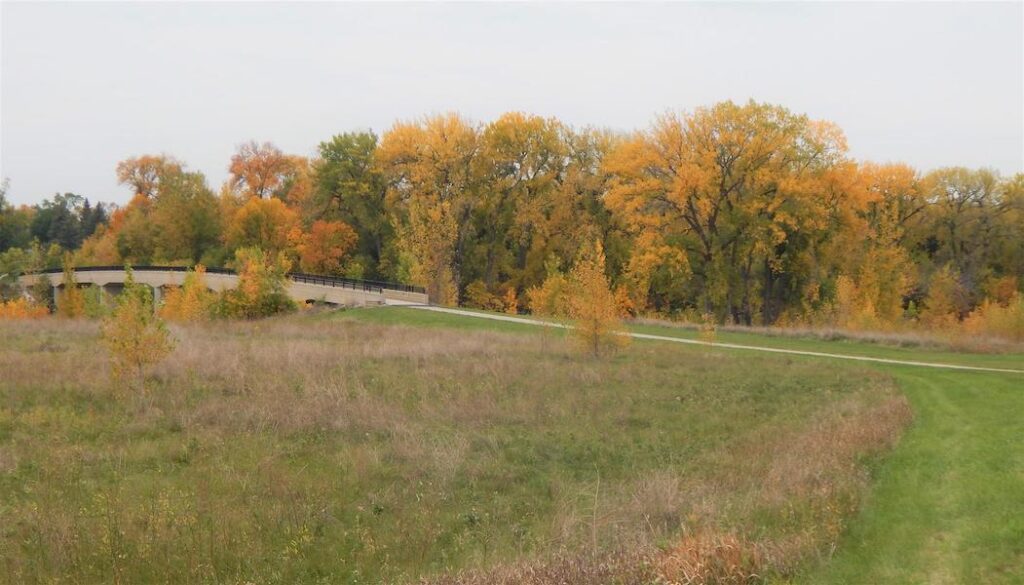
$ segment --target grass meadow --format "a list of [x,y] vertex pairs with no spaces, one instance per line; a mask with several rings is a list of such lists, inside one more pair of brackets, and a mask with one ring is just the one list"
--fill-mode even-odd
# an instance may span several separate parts
[[112,385],[106,356],[98,346],[95,322],[51,320],[0,323],[0,579],[12,583],[644,583],[738,583],[792,580],[830,559],[869,495],[871,470],[911,423],[911,410],[890,376],[860,366],[767,355],[735,355],[720,350],[638,342],[608,361],[579,357],[558,332],[403,310],[381,309],[173,328],[179,346],[153,371],[145,394],[130,394]]

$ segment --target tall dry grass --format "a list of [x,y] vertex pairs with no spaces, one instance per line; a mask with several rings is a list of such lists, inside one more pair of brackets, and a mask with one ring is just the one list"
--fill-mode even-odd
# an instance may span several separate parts
[[[830,556],[868,488],[869,478],[863,460],[891,448],[913,417],[904,397],[888,397],[873,403],[846,401],[823,409],[806,428],[779,433],[774,430],[758,433],[709,456],[715,466],[709,477],[687,478],[662,473],[639,479],[630,490],[620,492],[604,518],[632,536],[618,541],[613,553],[586,550],[570,556],[563,552],[546,559],[539,559],[422,580],[423,585],[475,585],[515,583],[546,585],[601,583],[657,583],[663,585],[748,585],[792,574],[805,560]],[[674,531],[682,531],[665,546],[658,546],[659,540]],[[629,519],[642,518],[646,526],[629,526]]]
[[297,316],[258,322],[173,326],[176,350],[153,370],[146,394],[126,397],[113,390],[107,358],[97,347],[98,327],[85,320],[0,323],[0,496],[2,575],[12,582],[333,582],[550,583],[721,582],[754,568],[758,574],[785,574],[804,559],[828,553],[868,484],[861,460],[892,445],[909,413],[885,378],[772,358],[751,358],[766,380],[734,367],[726,356],[642,343],[610,361],[583,360],[556,339],[474,331],[385,326]]

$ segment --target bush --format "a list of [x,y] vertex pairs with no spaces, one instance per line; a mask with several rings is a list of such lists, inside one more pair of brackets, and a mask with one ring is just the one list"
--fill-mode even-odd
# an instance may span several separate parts
[[294,311],[298,308],[286,291],[286,276],[291,264],[282,252],[272,256],[258,248],[241,248],[236,253],[236,264],[238,268],[238,286],[234,289],[223,291],[212,307],[212,314],[217,317],[255,319]]
[[66,255],[64,260],[62,284],[62,289],[58,296],[57,303],[57,312],[60,316],[68,318],[76,318],[85,316],[85,297],[83,291],[78,287],[70,255]]
[[963,325],[966,332],[973,335],[984,335],[1003,338],[1016,342],[1024,342],[1024,296],[1018,293],[1011,296],[1005,306],[994,300],[987,299],[963,321]]
[[165,296],[163,304],[160,309],[160,316],[169,320],[186,322],[203,320],[210,317],[213,306],[217,299],[215,294],[208,289],[205,279],[205,266],[197,264],[194,269],[187,272],[182,286],[170,289]]
[[96,319],[104,317],[108,315],[110,311],[106,304],[105,292],[98,286],[92,285],[83,290],[84,306],[84,314],[91,319]]
[[34,319],[40,318],[48,315],[49,311],[47,307],[34,304],[27,299],[23,298],[18,298],[4,302],[0,300],[0,319],[11,320]]
[[151,294],[149,288],[135,283],[130,268],[126,267],[127,276],[124,291],[118,298],[117,306],[105,320],[102,327],[102,339],[112,357],[112,372],[116,382],[124,382],[133,379],[138,392],[144,391],[145,371],[148,366],[159,362],[172,351],[174,344],[164,323],[154,313]]

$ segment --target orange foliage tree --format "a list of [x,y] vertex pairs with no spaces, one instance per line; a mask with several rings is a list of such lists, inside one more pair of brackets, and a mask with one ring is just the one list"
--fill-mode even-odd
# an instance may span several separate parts
[[290,175],[296,171],[296,159],[286,155],[274,145],[268,142],[261,144],[251,141],[239,146],[236,154],[232,156],[229,168],[230,175],[229,184],[233,189],[249,197],[264,199],[268,199],[286,184]]
[[46,316],[50,313],[46,307],[34,304],[25,298],[21,297],[5,301],[0,301],[0,319],[11,320],[36,319]]
[[296,248],[299,256],[299,266],[302,271],[315,274],[334,275],[343,274],[346,260],[349,254],[357,244],[358,236],[352,227],[341,221],[332,221],[316,220],[307,233],[300,233],[296,227],[293,231],[293,240],[297,242]]

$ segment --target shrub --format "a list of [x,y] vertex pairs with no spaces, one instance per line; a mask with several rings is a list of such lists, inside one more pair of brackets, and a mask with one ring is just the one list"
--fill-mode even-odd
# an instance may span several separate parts
[[127,274],[124,291],[118,298],[117,304],[112,312],[104,321],[102,328],[102,340],[112,356],[112,372],[116,382],[124,382],[133,377],[137,391],[142,392],[144,387],[146,367],[159,362],[172,351],[174,344],[164,323],[154,313],[151,294],[149,288],[135,283],[130,268],[125,267]]
[[515,287],[509,287],[504,295],[502,299],[503,311],[507,314],[515,315],[518,314],[518,309],[519,305],[518,296]]
[[49,314],[47,307],[34,304],[25,298],[17,298],[4,302],[0,300],[0,319],[11,320],[34,319],[43,317]]
[[106,304],[105,294],[102,288],[98,286],[92,285],[84,289],[83,293],[84,303],[84,314],[91,319],[98,319],[106,316],[110,311]]
[[187,322],[203,320],[210,316],[213,305],[216,301],[216,295],[208,289],[205,279],[205,266],[197,264],[194,269],[187,272],[182,286],[170,289],[165,296],[163,304],[160,309],[160,316],[167,320]]
[[223,291],[220,297],[213,306],[213,314],[218,317],[255,319],[294,311],[298,308],[286,291],[286,276],[291,264],[282,252],[272,256],[259,248],[241,248],[236,253],[236,263],[238,267],[238,286],[234,289]]
[[963,324],[965,332],[975,335],[985,335],[1007,339],[1016,342],[1024,342],[1024,296],[1018,293],[1011,296],[1005,306],[994,300],[987,299],[965,319]]
[[539,316],[554,317],[567,317],[569,312],[568,301],[570,284],[565,275],[559,272],[551,272],[541,286],[530,288],[527,292],[527,296],[531,313]]
[[476,308],[485,310],[500,311],[503,307],[502,300],[489,291],[485,283],[481,280],[475,280],[467,285],[465,292],[465,305],[472,308]]
[[85,297],[83,292],[78,286],[75,276],[74,267],[71,261],[71,257],[69,254],[64,257],[62,284],[62,289],[57,298],[57,311],[60,316],[68,318],[76,318],[85,316]]

